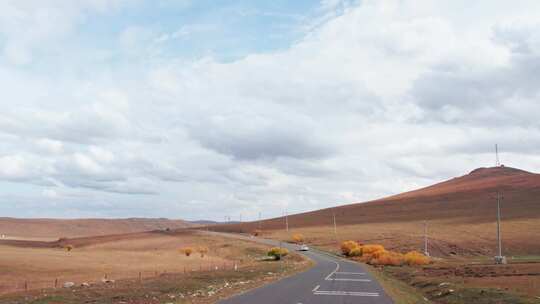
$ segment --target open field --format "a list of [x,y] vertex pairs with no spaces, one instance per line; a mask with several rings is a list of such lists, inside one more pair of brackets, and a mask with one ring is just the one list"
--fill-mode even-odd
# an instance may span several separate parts
[[[85,282],[96,282],[105,277],[109,279],[138,278],[140,272],[143,279],[167,273],[180,273],[213,269],[232,269],[236,263],[240,267],[252,266],[255,256],[259,257],[265,253],[265,246],[243,241],[228,239],[188,230],[180,230],[176,232],[154,232],[91,238],[73,239],[65,242],[75,244],[71,253],[60,247],[44,247],[42,242],[35,247],[29,247],[27,242],[24,247],[0,245],[2,256],[0,263],[0,295],[25,288],[25,281],[29,289],[53,287],[57,279],[59,286],[68,281],[78,284]],[[180,253],[179,248],[190,247],[195,250],[190,257]],[[208,254],[203,258],[196,252],[199,247],[208,248]]]
[[[118,279],[111,283],[90,282],[89,286],[80,286],[80,281],[72,288],[58,288],[36,289],[0,295],[0,302],[10,304],[40,303],[45,304],[68,303],[146,303],[208,304],[292,274],[310,266],[311,262],[294,253],[279,262],[262,259],[267,251],[267,246],[241,240],[212,236],[202,233],[187,233],[182,235],[168,236],[154,236],[136,241],[117,242],[113,247],[106,244],[87,248],[95,252],[97,257],[102,250],[114,252],[119,251],[152,251],[157,247],[162,253],[173,247],[174,238],[190,245],[204,245],[210,248],[210,255],[203,264],[198,263],[199,257],[188,258],[162,266],[177,270],[177,272],[160,273],[155,275],[131,278]],[[150,267],[147,263],[143,265],[129,265],[121,260],[121,265],[115,266],[138,270]],[[189,266],[187,272],[183,272],[180,265]],[[157,261],[154,256],[148,256],[144,259]],[[218,265],[218,261],[231,262],[230,267],[227,263]],[[55,267],[48,271],[58,271]],[[203,265],[202,269],[194,266]],[[130,259],[125,252],[123,256]],[[238,269],[232,266],[238,264]]]

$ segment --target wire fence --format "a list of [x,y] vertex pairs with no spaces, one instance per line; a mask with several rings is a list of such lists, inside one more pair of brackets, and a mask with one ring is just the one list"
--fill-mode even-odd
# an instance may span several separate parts
[[18,292],[40,290],[52,288],[65,288],[79,286],[88,286],[98,284],[109,284],[114,286],[115,281],[124,279],[135,280],[141,283],[145,280],[157,278],[163,275],[170,274],[178,275],[204,272],[221,271],[237,271],[242,265],[238,262],[225,262],[221,263],[210,263],[184,266],[183,269],[166,270],[146,270],[133,272],[110,272],[98,273],[94,276],[90,275],[60,275],[57,277],[37,280],[35,279],[16,279],[6,282],[0,282],[0,295]]

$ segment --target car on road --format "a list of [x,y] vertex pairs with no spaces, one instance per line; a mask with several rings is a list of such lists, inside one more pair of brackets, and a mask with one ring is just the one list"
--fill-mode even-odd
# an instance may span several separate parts
[[309,247],[306,245],[301,245],[299,249],[299,251],[309,251]]

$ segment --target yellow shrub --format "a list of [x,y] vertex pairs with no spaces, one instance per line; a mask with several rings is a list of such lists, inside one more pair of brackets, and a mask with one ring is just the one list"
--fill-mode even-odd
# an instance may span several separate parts
[[304,242],[304,236],[301,234],[297,234],[299,233],[292,235],[292,238],[293,242],[299,244]]
[[204,247],[199,247],[198,250],[199,253],[201,258],[203,258],[208,252],[208,248]]
[[362,250],[360,246],[358,246],[353,248],[349,251],[349,252],[348,256],[353,257],[357,257],[362,256]]
[[[350,240],[348,241],[346,241],[342,242],[341,247],[341,252],[346,256],[351,256],[351,251],[356,248],[359,248],[359,246],[357,242]],[[361,252],[360,253],[361,255]]]
[[262,231],[258,229],[257,229],[255,230],[254,230],[252,234],[254,235],[252,236],[260,236],[262,233]]
[[382,245],[374,244],[370,244],[361,246],[362,248],[362,253],[365,254],[371,254],[380,251],[385,251],[384,247]]
[[192,248],[188,247],[180,249],[180,251],[183,255],[184,254],[188,257],[192,254],[193,250]]
[[65,246],[65,250],[69,252],[73,250],[74,246],[70,244],[69,244]]
[[274,257],[276,260],[280,260],[281,258],[285,256],[289,253],[287,249],[286,248],[274,247],[268,251],[267,255],[270,256]]
[[404,255],[404,260],[406,264],[411,265],[426,265],[430,263],[430,258],[416,251],[411,251]]
[[373,265],[381,265],[400,266],[404,264],[404,256],[401,254],[396,252],[386,251],[378,251],[377,257],[372,258],[369,263]]

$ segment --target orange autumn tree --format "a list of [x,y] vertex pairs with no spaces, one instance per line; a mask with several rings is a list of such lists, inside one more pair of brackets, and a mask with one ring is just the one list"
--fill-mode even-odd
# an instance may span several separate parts
[[300,244],[304,242],[304,236],[302,234],[296,233],[298,234],[293,234],[292,237],[292,241],[297,244]]

